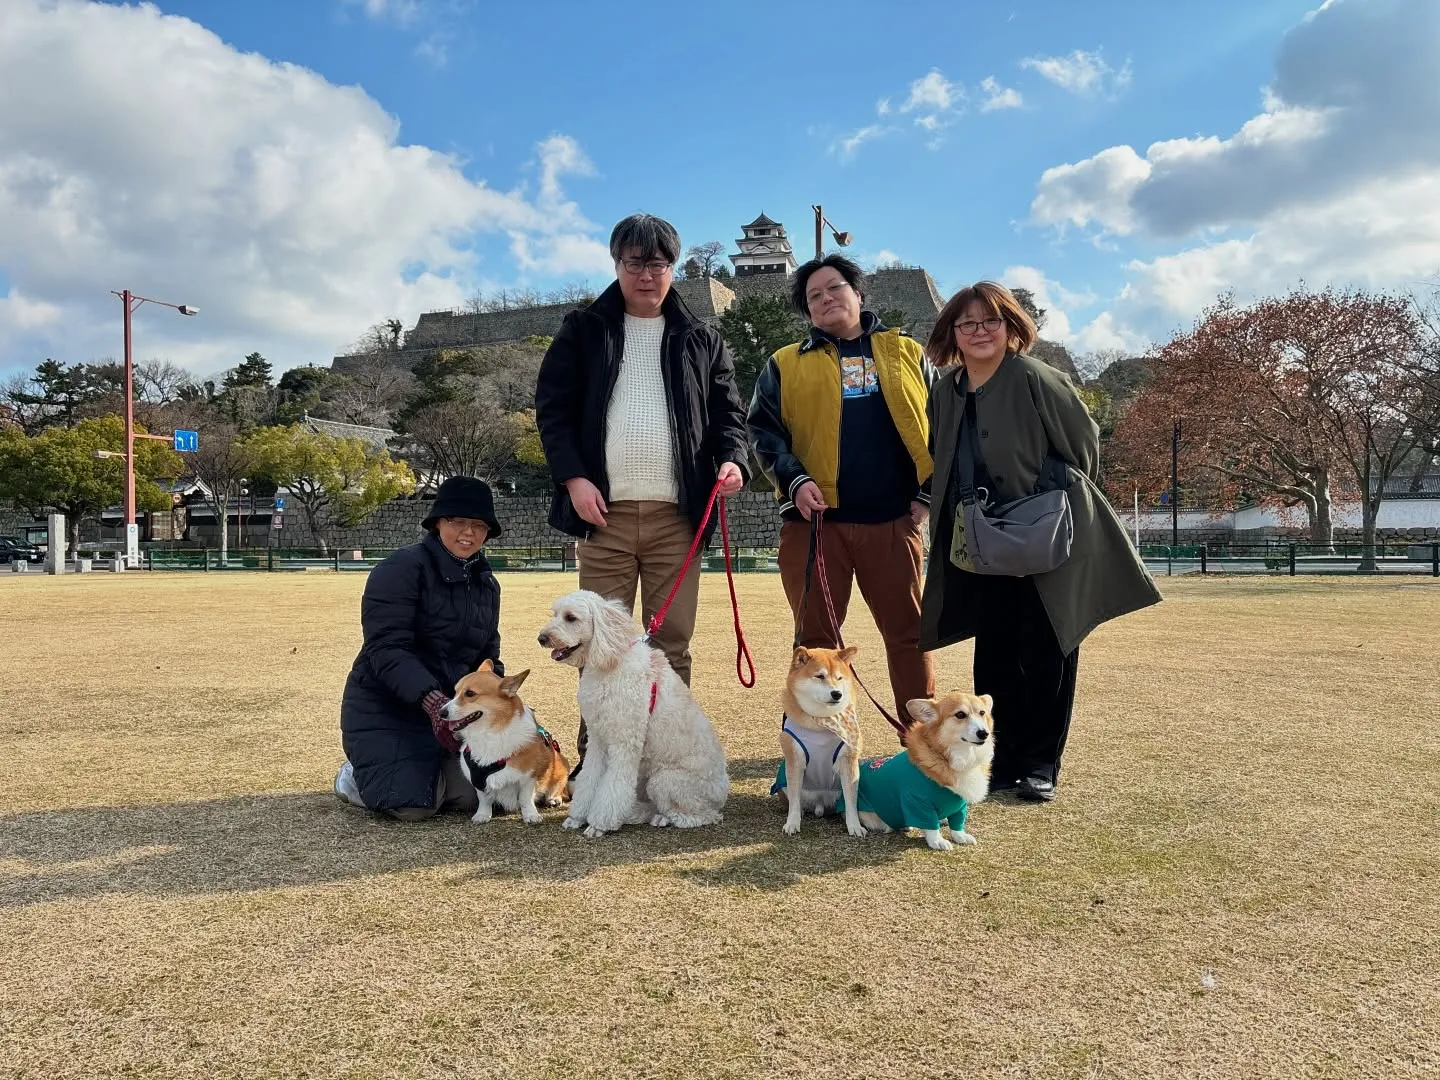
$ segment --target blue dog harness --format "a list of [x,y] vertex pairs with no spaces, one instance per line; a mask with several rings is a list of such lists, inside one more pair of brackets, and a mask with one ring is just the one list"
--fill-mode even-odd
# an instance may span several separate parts
[[[805,754],[805,767],[802,783],[804,792],[839,791],[841,785],[834,765],[847,743],[834,731],[792,726],[786,716],[782,720],[782,733],[792,738]],[[787,785],[786,765],[782,759],[771,794],[784,791]]]

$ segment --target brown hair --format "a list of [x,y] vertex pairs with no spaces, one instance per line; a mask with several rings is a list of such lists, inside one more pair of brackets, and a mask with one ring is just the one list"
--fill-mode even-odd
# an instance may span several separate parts
[[1006,323],[1007,349],[1016,352],[1026,352],[1037,340],[1038,330],[1034,321],[1011,292],[1002,285],[989,281],[980,281],[957,292],[948,300],[938,315],[926,346],[926,351],[932,363],[943,369],[961,363],[963,358],[955,338],[954,324],[959,320],[962,313],[972,302],[977,302],[992,315],[999,315]]

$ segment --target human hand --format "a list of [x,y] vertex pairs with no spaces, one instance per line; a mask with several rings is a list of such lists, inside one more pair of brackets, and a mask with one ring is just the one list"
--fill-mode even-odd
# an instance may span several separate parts
[[828,508],[818,486],[812,481],[807,481],[797,490],[794,501],[797,509],[806,521],[811,520],[813,514],[818,511],[822,512]]
[[929,516],[929,506],[917,500],[912,500],[910,507],[910,519],[917,529],[923,528]]
[[744,487],[744,477],[743,472],[735,462],[724,462],[718,471],[717,478],[720,496],[729,497],[739,492]]
[[427,692],[420,704],[430,721],[435,738],[444,749],[451,753],[460,753],[461,746],[450,723],[443,717],[442,711],[451,699],[443,691],[437,689]]
[[603,497],[596,486],[585,477],[574,477],[564,482],[577,513],[584,521],[593,526],[603,528],[606,524],[605,516],[608,511]]

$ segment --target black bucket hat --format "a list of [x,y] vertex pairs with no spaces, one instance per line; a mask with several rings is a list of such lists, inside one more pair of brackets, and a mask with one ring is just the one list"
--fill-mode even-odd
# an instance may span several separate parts
[[464,476],[453,476],[446,479],[440,486],[427,516],[421,523],[422,529],[429,531],[433,529],[437,520],[446,517],[456,517],[483,520],[489,527],[488,539],[499,537],[503,531],[495,515],[491,489],[482,479]]

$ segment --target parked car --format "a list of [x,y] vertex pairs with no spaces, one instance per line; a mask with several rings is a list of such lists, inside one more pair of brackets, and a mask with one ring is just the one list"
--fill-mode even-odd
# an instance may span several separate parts
[[38,564],[44,561],[44,554],[38,546],[23,541],[16,537],[10,536],[0,536],[0,563],[9,563],[13,561],[21,561]]

